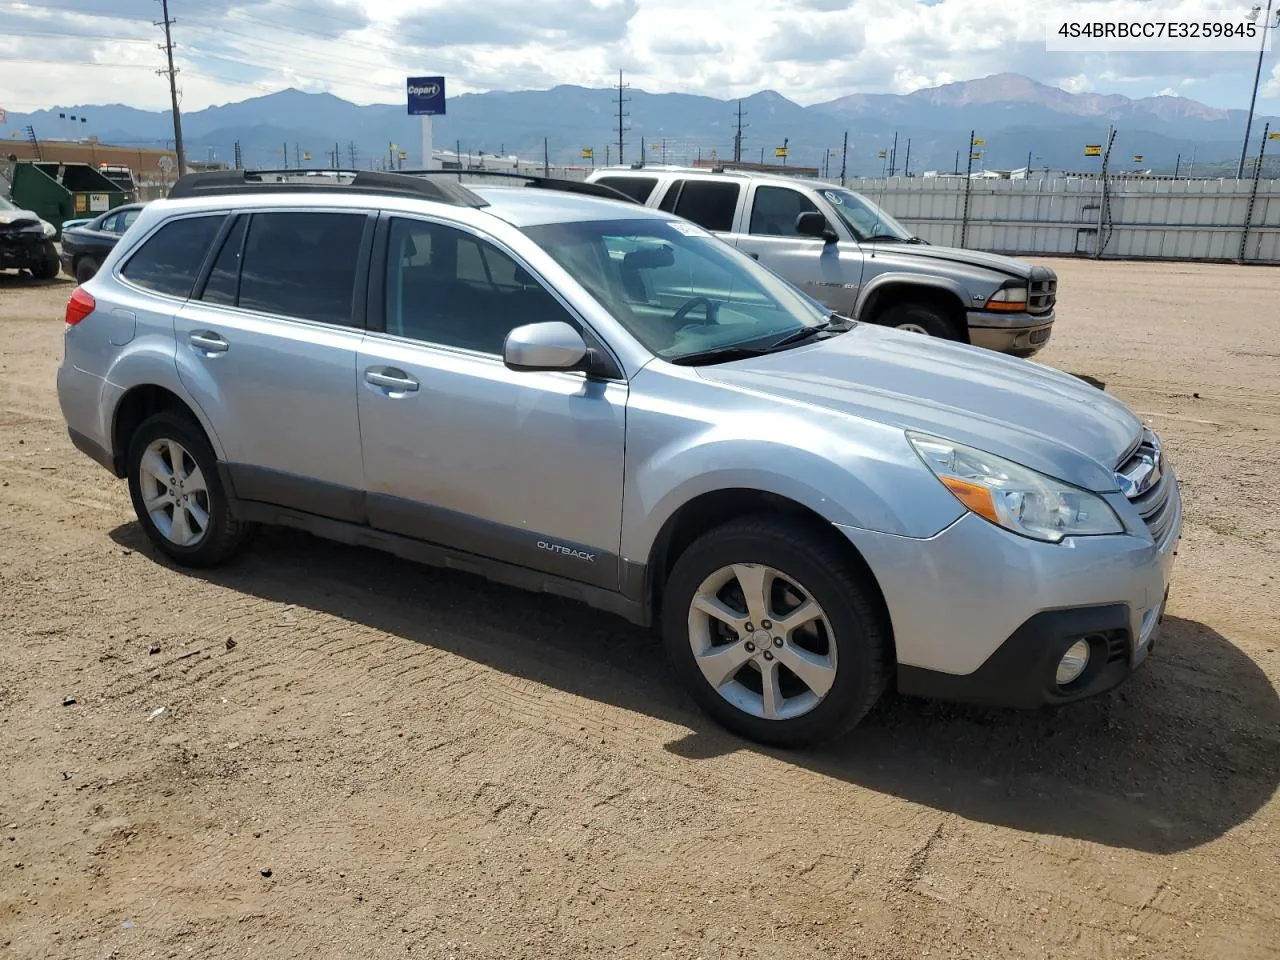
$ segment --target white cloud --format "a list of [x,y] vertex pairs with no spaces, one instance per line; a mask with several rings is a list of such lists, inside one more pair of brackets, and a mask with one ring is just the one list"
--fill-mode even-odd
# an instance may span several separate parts
[[[1046,5],[1002,0],[611,0],[489,0],[462,6],[455,0],[241,0],[177,0],[175,34],[184,107],[195,109],[293,86],[328,91],[357,103],[399,103],[406,74],[445,73],[451,93],[550,86],[559,83],[606,87],[622,66],[632,86],[656,92],[683,91],[729,98],[771,88],[805,104],[859,92],[899,92],[951,80],[1014,71],[1076,91],[1124,92],[1137,97],[1197,77],[1197,95],[1233,106],[1247,106],[1247,92],[1240,89],[1238,54],[1193,58],[1179,55],[1046,53]],[[121,102],[152,110],[167,107],[168,87],[153,71],[163,65],[154,0],[63,0],[47,8],[37,0],[0,0],[0,106],[20,112],[48,105]],[[1161,0],[1161,19],[1200,19],[1216,10],[1236,11],[1241,0]],[[1088,6],[1100,18],[1151,12],[1146,0],[1099,0]],[[1272,73],[1263,96],[1280,98],[1280,75]]]
[[1280,63],[1277,63],[1273,69],[1269,78],[1259,90],[1259,95],[1260,99],[1280,99]]
[[1153,96],[1158,97],[1178,97],[1182,95],[1177,90],[1172,87],[1166,87],[1154,93]]

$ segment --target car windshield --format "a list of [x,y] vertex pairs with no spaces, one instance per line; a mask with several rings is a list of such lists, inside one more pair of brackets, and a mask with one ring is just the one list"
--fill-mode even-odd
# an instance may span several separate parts
[[700,227],[681,221],[646,219],[558,223],[526,227],[524,232],[552,256],[650,351],[671,362],[742,348],[761,349],[827,324],[829,312],[799,290]]
[[882,209],[864,197],[851,191],[835,188],[823,188],[822,194],[838,215],[853,233],[857,240],[864,241],[883,239],[909,241],[914,239],[914,234]]

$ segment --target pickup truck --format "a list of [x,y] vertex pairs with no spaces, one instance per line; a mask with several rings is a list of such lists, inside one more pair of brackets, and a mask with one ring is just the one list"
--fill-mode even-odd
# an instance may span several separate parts
[[864,321],[957,341],[1023,357],[1034,355],[1049,341],[1055,318],[1057,276],[1050,268],[984,252],[936,246],[922,240],[864,196],[836,184],[750,171],[671,167],[603,168],[586,179],[611,187],[645,205],[676,214],[707,229],[754,258],[833,311]]

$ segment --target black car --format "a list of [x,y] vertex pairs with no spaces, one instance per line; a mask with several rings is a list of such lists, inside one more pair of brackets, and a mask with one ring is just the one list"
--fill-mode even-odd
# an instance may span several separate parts
[[136,218],[145,204],[135,203],[117,207],[81,225],[64,229],[61,244],[61,261],[63,270],[82,284],[94,276],[109,253]]
[[56,228],[31,211],[19,208],[0,196],[0,270],[7,269],[28,270],[35,279],[53,279],[58,273],[58,260],[53,238],[56,234]]

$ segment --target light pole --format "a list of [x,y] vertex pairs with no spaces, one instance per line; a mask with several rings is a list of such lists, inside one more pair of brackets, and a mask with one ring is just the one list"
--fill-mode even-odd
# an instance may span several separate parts
[[[1271,13],[1273,0],[1267,0],[1266,12],[1262,19],[1261,40],[1250,105],[1238,169],[1237,179],[1242,179],[1245,165],[1252,125],[1264,55],[1266,47],[1267,30],[1271,28]],[[1253,22],[1257,22],[1257,16],[1261,7],[1255,5],[1250,18]],[[1280,25],[1280,10],[1276,10],[1277,25]]]

